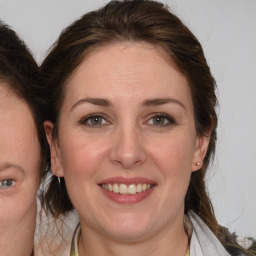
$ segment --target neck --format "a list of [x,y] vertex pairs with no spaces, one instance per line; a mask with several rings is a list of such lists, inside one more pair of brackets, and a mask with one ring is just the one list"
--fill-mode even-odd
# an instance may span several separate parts
[[90,230],[90,227],[81,224],[81,235],[79,241],[79,256],[96,256],[100,255],[111,256],[127,255],[140,256],[169,255],[185,256],[187,251],[188,245],[188,237],[184,227],[183,220],[180,224],[173,227],[166,230],[168,231],[161,231],[145,239],[141,239],[137,241],[129,242],[125,241],[121,241],[107,237],[101,234],[94,230]]
[[19,222],[10,224],[12,225],[7,225],[5,229],[0,226],[0,241],[1,255],[30,256],[33,250],[34,242],[34,236],[36,220],[36,203],[33,208],[29,210],[27,214]]

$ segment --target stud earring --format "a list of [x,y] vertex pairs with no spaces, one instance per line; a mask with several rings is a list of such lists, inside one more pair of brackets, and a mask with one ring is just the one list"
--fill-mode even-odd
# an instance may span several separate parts
[[196,166],[199,166],[200,164],[200,162],[196,162]]

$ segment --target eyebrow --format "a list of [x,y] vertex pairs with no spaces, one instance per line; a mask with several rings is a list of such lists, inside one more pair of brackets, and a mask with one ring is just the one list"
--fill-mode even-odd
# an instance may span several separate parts
[[107,107],[112,106],[112,104],[108,99],[100,98],[84,98],[78,101],[72,106],[71,110],[72,110],[79,105],[86,103],[88,103],[99,106],[103,106]]
[[179,105],[186,110],[186,109],[183,103],[176,99],[172,98],[154,98],[152,99],[148,99],[144,101],[143,101],[142,105],[145,106],[158,106],[170,103],[174,103]]
[[[183,103],[176,99],[172,98],[154,98],[152,99],[147,99],[142,102],[142,106],[158,106],[170,103],[174,103],[179,105],[186,110],[186,109]],[[113,105],[108,99],[102,98],[85,98],[81,99],[74,104],[71,109],[72,110],[76,107],[82,104],[87,103],[88,103],[99,106],[109,107]]]
[[13,164],[6,162],[8,163],[5,163],[1,165],[0,166],[0,172],[10,168],[16,168],[21,170],[22,172],[23,170],[24,169],[19,166],[15,164]]

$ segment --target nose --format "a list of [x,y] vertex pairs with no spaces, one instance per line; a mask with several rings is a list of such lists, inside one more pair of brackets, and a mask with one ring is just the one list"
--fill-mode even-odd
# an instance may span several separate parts
[[120,165],[124,168],[127,169],[131,169],[136,166],[138,166],[142,164],[146,161],[147,157],[146,151],[145,148],[145,144],[143,143],[143,139],[139,131],[138,130],[137,132],[135,128],[129,128],[125,129],[120,129],[114,133],[116,134],[112,135],[114,136],[113,141],[114,142],[110,152],[110,158],[112,163]]

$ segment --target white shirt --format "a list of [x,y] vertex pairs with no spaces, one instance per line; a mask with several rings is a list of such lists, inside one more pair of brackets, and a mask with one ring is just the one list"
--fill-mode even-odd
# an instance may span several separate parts
[[[216,237],[198,215],[192,211],[188,212],[189,221],[185,225],[187,230],[190,235],[190,256],[231,256],[225,249]],[[52,255],[51,251],[57,248],[60,250],[54,255],[63,256],[70,256],[71,241],[76,226],[77,226],[78,217],[75,211],[66,217],[64,227],[64,231],[60,232],[63,236],[57,235],[61,228],[56,232],[56,230],[49,235],[45,237],[48,242],[42,244],[44,248],[41,247],[38,251],[36,255],[40,256],[47,255]],[[50,221],[45,220],[43,224],[44,225],[48,226]],[[40,224],[40,229],[42,232],[42,227]],[[54,226],[55,222],[52,227],[54,230]],[[79,230],[77,228],[77,233]],[[51,241],[49,245],[49,240]]]
[[217,238],[208,227],[197,214],[192,211],[189,211],[189,217],[191,222],[193,226],[192,237],[191,235],[190,246],[190,256],[230,256],[230,255],[225,249]]

